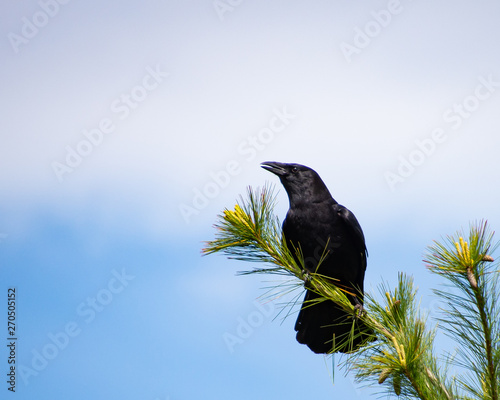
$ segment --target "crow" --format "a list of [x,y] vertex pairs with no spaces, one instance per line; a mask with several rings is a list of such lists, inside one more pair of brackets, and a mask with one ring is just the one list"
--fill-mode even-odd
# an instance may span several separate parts
[[[298,164],[291,164],[276,162],[263,162],[261,166],[279,177],[288,195],[290,206],[282,226],[283,234],[288,248],[295,256],[297,247],[302,251],[305,267],[307,271],[333,278],[331,282],[344,291],[353,305],[362,311],[363,299],[363,284],[367,261],[367,251],[363,232],[354,214],[345,207],[337,203],[318,174],[311,168]],[[295,326],[297,342],[308,346],[313,352],[326,354],[335,352],[348,353],[354,350],[370,336],[370,329],[357,318],[345,312],[331,300],[316,302],[320,295],[307,289]],[[327,255],[318,268],[318,263],[325,250]]]

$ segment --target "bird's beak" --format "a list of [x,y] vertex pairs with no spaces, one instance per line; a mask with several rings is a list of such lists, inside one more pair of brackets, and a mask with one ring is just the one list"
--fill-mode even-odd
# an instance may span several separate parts
[[287,170],[286,167],[285,169],[286,164],[277,162],[263,162],[264,163],[261,163],[262,168],[263,168],[269,171],[278,176],[282,176],[286,174]]

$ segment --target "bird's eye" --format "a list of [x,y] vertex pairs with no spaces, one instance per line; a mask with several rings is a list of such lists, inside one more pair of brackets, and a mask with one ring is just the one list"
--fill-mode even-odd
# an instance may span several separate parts
[[292,173],[297,173],[298,172],[298,168],[297,167],[293,167],[292,169]]

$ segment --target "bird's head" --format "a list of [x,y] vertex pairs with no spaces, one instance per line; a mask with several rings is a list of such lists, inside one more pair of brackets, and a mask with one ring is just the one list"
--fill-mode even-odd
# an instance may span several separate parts
[[304,165],[292,163],[268,162],[263,162],[261,166],[279,177],[282,184],[287,192],[290,202],[291,207],[297,205],[301,202],[320,202],[326,200],[331,199],[330,193],[318,174],[312,169]]

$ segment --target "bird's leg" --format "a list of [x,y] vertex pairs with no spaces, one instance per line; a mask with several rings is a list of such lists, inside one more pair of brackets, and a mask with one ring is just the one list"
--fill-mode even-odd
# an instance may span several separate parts
[[357,296],[353,296],[355,305],[354,306],[355,314],[356,318],[358,318],[364,314],[365,312],[363,305]]
[[310,275],[308,270],[304,269],[300,272],[302,272],[302,279],[304,282],[304,286],[306,289],[310,289],[310,285],[309,284],[311,281],[311,275]]

